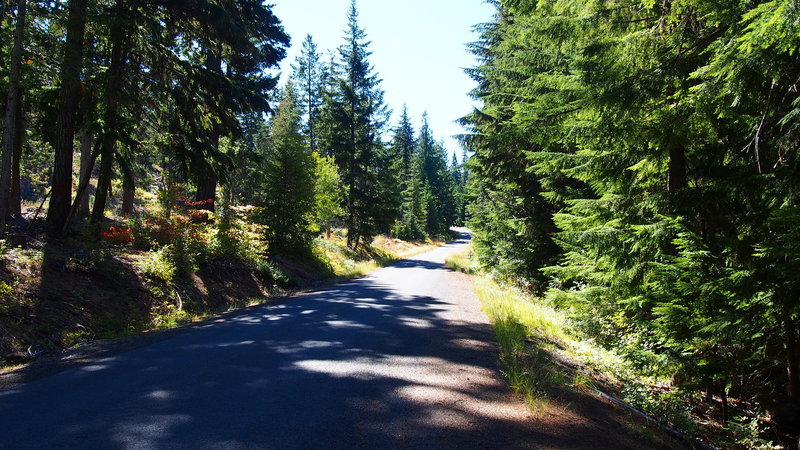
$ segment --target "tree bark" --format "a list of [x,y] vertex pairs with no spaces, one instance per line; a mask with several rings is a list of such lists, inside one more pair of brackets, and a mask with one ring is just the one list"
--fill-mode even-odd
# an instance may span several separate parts
[[[196,209],[200,209],[215,212],[216,193],[218,181],[217,175],[210,163],[205,159],[201,157],[198,165],[200,169],[197,174],[197,189],[195,197],[195,202],[209,202],[198,205]],[[220,73],[222,72],[221,63],[221,58],[217,49],[208,48],[206,58],[206,65],[209,70]],[[208,137],[208,142],[210,147],[216,150],[219,146],[220,134],[217,125],[212,123],[212,128],[209,132]]]
[[21,162],[22,152],[25,142],[25,124],[22,98],[18,105],[18,116],[17,135],[13,151],[11,171],[11,181],[9,199],[9,214],[13,217],[22,217],[21,200]]
[[681,146],[675,146],[670,149],[669,154],[668,179],[668,191],[674,191],[686,187],[686,162],[685,149]]
[[55,152],[51,196],[47,214],[48,233],[50,237],[61,236],[70,211],[72,189],[72,160],[78,105],[80,100],[82,87],[80,77],[82,66],[82,56],[87,10],[87,0],[70,0],[68,7],[67,34],[61,69],[61,84],[58,103],[55,137]]
[[[92,146],[94,138],[85,127],[81,132],[79,137],[81,153],[80,162],[80,184],[88,186],[94,166],[92,158]],[[85,188],[76,193],[77,203],[76,214],[82,217],[88,217],[90,213],[89,190]]]
[[103,137],[103,142],[101,145],[100,168],[97,181],[97,188],[92,213],[92,219],[95,223],[99,223],[104,217],[107,202],[111,189],[111,181],[113,174],[113,164],[115,148],[115,140],[110,134]]
[[11,169],[14,151],[17,145],[20,124],[19,119],[20,84],[22,75],[23,44],[26,16],[27,0],[17,0],[17,17],[14,35],[14,42],[11,53],[9,80],[6,108],[4,121],[5,127],[2,155],[0,166],[0,236],[5,234],[6,223],[9,212],[10,186],[11,180]]
[[796,325],[789,312],[786,306],[783,306],[781,313],[785,336],[785,340],[787,356],[787,368],[789,383],[789,395],[796,399],[800,398],[800,358],[798,355],[798,334]]
[[100,151],[101,161],[97,184],[97,190],[92,212],[92,220],[97,224],[104,218],[107,200],[110,193],[115,150],[120,126],[118,112],[119,93],[122,87],[122,81],[125,62],[126,45],[124,31],[122,25],[122,14],[125,8],[124,0],[118,0],[116,4],[111,32],[111,58],[106,89],[106,111],[104,115],[106,130],[102,137]]
[[99,141],[95,143],[95,147],[91,152],[87,170],[86,173],[86,177],[81,177],[76,193],[76,197],[71,206],[69,213],[62,230],[62,233],[65,233],[69,227],[77,211],[80,198],[84,193],[88,187],[90,181],[92,170],[93,172],[97,157],[99,154],[100,143]]
[[[209,202],[197,205],[196,209],[214,212],[215,210],[216,193],[218,180],[213,168],[207,161],[202,161],[203,173],[197,173],[197,189],[195,197],[195,202],[203,202],[207,201]],[[215,143],[213,135],[210,140],[212,145],[218,145],[218,136]]]
[[123,187],[122,210],[122,217],[127,218],[135,214],[135,207],[134,203],[136,182],[134,173],[132,169],[128,169],[123,175]]

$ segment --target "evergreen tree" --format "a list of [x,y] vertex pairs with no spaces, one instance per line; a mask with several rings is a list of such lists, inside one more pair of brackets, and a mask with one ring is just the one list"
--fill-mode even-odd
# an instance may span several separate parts
[[409,199],[408,196],[414,191],[409,189],[412,172],[412,165],[416,147],[413,127],[410,120],[406,106],[404,104],[399,122],[394,130],[394,134],[389,149],[389,158],[388,165],[391,169],[390,173],[392,185],[391,193],[394,197],[397,208],[394,214],[395,222],[391,231],[393,235],[403,238],[420,240],[425,238],[424,227],[419,225],[414,214],[409,213],[410,202],[418,201],[418,199]]
[[51,192],[47,218],[49,234],[51,237],[61,235],[69,213],[72,190],[72,167],[74,139],[76,131],[76,121],[81,92],[81,74],[83,66],[83,50],[88,4],[87,0],[70,0],[67,7],[66,27],[67,32],[61,64],[59,95],[56,126],[55,149]]
[[271,251],[282,253],[300,253],[309,246],[311,235],[311,222],[316,200],[314,178],[317,167],[314,155],[310,150],[302,134],[301,111],[297,103],[293,86],[290,82],[284,89],[280,103],[271,124],[269,137],[266,141],[265,158],[262,170],[263,184],[260,206],[264,207],[261,216],[266,227],[266,235]]
[[400,174],[403,181],[403,188],[409,176],[411,163],[416,145],[416,141],[414,135],[414,130],[409,117],[406,105],[404,104],[398,125],[395,129],[392,144],[392,151],[395,161],[394,166],[396,171]]
[[407,177],[405,190],[403,192],[403,200],[400,221],[395,226],[393,230],[394,235],[406,240],[424,240],[428,237],[426,233],[426,226],[431,193],[425,181],[423,173],[423,165],[422,160],[417,153],[413,153],[409,165],[409,172]]
[[383,92],[379,86],[379,80],[368,60],[370,54],[365,32],[358,24],[358,14],[355,1],[352,1],[348,15],[348,27],[345,33],[345,43],[339,47],[334,76],[326,99],[325,154],[333,155],[339,167],[345,189],[345,224],[348,230],[348,247],[357,248],[363,243],[368,243],[379,230],[388,228],[387,218],[391,215],[391,205],[387,205],[385,179],[381,178],[383,146],[381,135],[386,119],[386,108],[383,102]]
[[324,102],[324,91],[329,73],[329,68],[322,60],[316,44],[309,33],[303,42],[301,53],[297,58],[296,63],[293,67],[293,76],[298,92],[298,103],[302,110],[305,118],[305,133],[312,151],[317,151],[318,134],[317,125],[320,119],[320,111]]
[[23,48],[27,16],[27,0],[18,0],[16,10],[16,19],[13,45],[10,56],[10,67],[8,91],[4,114],[2,142],[2,156],[0,164],[0,238],[5,234],[6,220],[9,214],[11,183],[12,162],[14,153],[20,145],[22,124],[20,119],[21,103],[21,89]]
[[453,181],[447,165],[446,152],[443,146],[434,140],[429,126],[427,112],[423,117],[423,122],[419,133],[417,151],[420,161],[422,178],[430,193],[425,229],[429,236],[438,237],[445,237],[449,235],[449,228],[455,223],[455,203],[453,195]]
[[[482,39],[472,47],[482,64],[470,72],[479,84],[474,93],[484,104],[464,121],[473,129],[466,142],[475,155],[469,160],[472,227],[477,231],[475,241],[481,260],[540,292],[549,285],[548,299],[571,311],[579,327],[605,345],[626,349],[641,359],[642,347],[658,349],[650,361],[669,359],[684,387],[722,398],[725,418],[727,396],[751,397],[762,389],[800,392],[797,325],[800,313],[797,282],[788,273],[797,263],[792,238],[799,216],[794,215],[796,184],[788,174],[797,167],[797,93],[792,87],[800,72],[795,53],[798,46],[797,11],[783,1],[724,7],[713,2],[648,4],[638,8],[612,8],[606,5],[571,2],[548,4],[524,1],[499,1],[497,21],[484,27]],[[787,369],[781,376],[773,372],[765,386],[763,374],[780,364]]]

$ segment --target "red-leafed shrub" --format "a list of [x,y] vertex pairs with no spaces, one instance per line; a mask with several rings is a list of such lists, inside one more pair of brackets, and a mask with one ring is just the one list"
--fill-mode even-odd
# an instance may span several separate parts
[[132,232],[131,228],[118,228],[111,226],[108,230],[101,232],[102,238],[108,242],[115,245],[122,245],[129,244],[134,241],[134,236]]

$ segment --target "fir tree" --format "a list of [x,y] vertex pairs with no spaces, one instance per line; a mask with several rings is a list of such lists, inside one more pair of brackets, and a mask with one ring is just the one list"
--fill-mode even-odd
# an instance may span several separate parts
[[318,133],[317,126],[320,119],[320,111],[324,102],[324,91],[329,73],[329,68],[322,60],[318,48],[310,33],[303,42],[301,53],[297,58],[296,63],[293,67],[293,76],[298,92],[298,103],[302,110],[305,120],[305,133],[312,151],[317,151]]
[[317,168],[316,161],[301,132],[301,112],[297,102],[293,86],[290,82],[284,89],[276,114],[271,123],[269,137],[266,141],[265,159],[262,171],[263,183],[263,190],[260,203],[263,208],[262,219],[266,227],[266,236],[272,251],[283,253],[302,253],[308,246],[311,238],[310,227],[316,200],[314,179]]
[[358,25],[358,14],[355,1],[352,1],[348,15],[348,26],[345,33],[345,43],[339,47],[334,76],[327,96],[325,117],[326,153],[333,155],[340,168],[343,183],[345,187],[345,224],[348,230],[348,247],[358,248],[360,244],[369,242],[380,229],[386,229],[391,207],[386,201],[385,181],[380,176],[383,148],[381,137],[386,118],[386,110],[383,100],[383,92],[378,85],[380,81],[369,62],[368,42],[364,30]]
[[449,228],[455,223],[455,203],[453,195],[453,181],[447,165],[446,152],[443,146],[434,140],[429,126],[427,112],[422,119],[422,124],[417,141],[417,153],[420,160],[422,178],[430,193],[425,229],[428,235],[436,237],[445,237],[449,235]]

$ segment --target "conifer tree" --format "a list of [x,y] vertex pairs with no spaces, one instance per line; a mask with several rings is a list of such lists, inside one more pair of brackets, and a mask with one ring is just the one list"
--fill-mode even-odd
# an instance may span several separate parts
[[260,204],[264,208],[261,217],[266,227],[266,237],[272,251],[283,253],[300,253],[309,246],[311,235],[310,229],[316,199],[314,178],[316,169],[316,161],[302,134],[301,110],[298,105],[293,85],[289,83],[284,89],[279,106],[271,123],[269,137],[263,142],[265,159],[261,173],[263,178],[263,188]]
[[383,149],[381,135],[386,119],[386,108],[383,102],[383,92],[378,85],[380,81],[369,62],[368,42],[364,30],[358,25],[358,13],[355,1],[352,1],[348,15],[348,26],[345,33],[345,43],[339,47],[333,80],[327,95],[325,121],[325,154],[333,155],[339,167],[345,189],[345,224],[348,230],[348,247],[357,248],[363,243],[368,243],[377,232],[388,227],[386,220],[391,214],[391,205],[387,205],[385,180],[380,177]]
[[409,171],[406,182],[406,186],[403,192],[403,200],[400,219],[393,229],[393,234],[404,240],[425,240],[428,236],[426,232],[426,227],[431,194],[424,178],[422,160],[416,152],[411,157],[409,164]]
[[799,216],[794,213],[796,183],[786,175],[796,168],[798,111],[795,84],[800,70],[795,54],[798,45],[797,12],[786,1],[723,7],[713,2],[648,4],[640,8],[610,8],[605,5],[570,2],[547,4],[524,1],[499,1],[497,21],[483,27],[483,39],[472,47],[482,64],[470,72],[479,84],[474,93],[484,104],[465,120],[472,130],[465,143],[476,153],[469,161],[472,223],[481,260],[539,291],[549,285],[548,299],[570,310],[580,328],[604,344],[642,355],[641,348],[658,348],[658,358],[668,358],[686,387],[721,397],[724,419],[728,395],[755,396],[755,381],[772,367],[784,366],[784,375],[771,375],[768,389],[800,393],[798,362],[798,283],[786,273],[798,265],[792,238]]
[[394,135],[392,141],[392,150],[396,162],[394,165],[400,174],[404,185],[409,175],[411,162],[416,146],[416,141],[414,135],[414,130],[409,117],[407,106],[404,104],[399,122],[394,131]]
[[455,203],[453,195],[453,181],[448,166],[444,146],[434,140],[430,128],[427,112],[422,119],[422,124],[417,141],[417,153],[420,160],[422,177],[425,184],[430,193],[425,228],[428,235],[434,237],[444,237],[449,235],[449,228],[455,223]]
[[305,120],[305,133],[312,151],[317,151],[318,133],[317,127],[320,119],[320,111],[324,102],[324,91],[329,75],[329,69],[318,50],[318,47],[309,33],[303,42],[301,52],[293,66],[293,77],[298,93],[298,104],[302,109]]

